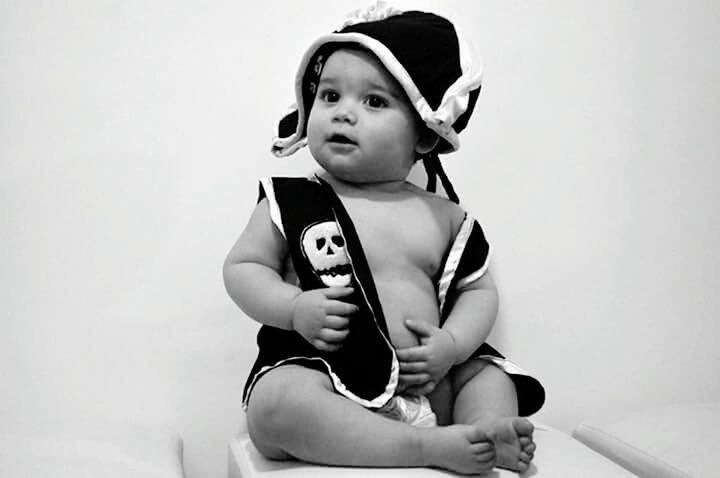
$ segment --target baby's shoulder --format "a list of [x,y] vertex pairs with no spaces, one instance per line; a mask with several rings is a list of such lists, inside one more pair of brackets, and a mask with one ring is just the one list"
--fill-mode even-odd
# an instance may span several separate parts
[[435,216],[446,221],[453,233],[457,232],[460,228],[468,213],[459,205],[440,195],[421,188],[414,184],[408,183],[408,190],[433,211]]

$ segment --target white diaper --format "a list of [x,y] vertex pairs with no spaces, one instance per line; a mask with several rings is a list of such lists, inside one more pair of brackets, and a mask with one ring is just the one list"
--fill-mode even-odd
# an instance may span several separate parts
[[378,413],[386,417],[412,425],[422,427],[432,427],[437,425],[436,416],[432,410],[428,399],[424,396],[393,396],[387,403],[377,410]]

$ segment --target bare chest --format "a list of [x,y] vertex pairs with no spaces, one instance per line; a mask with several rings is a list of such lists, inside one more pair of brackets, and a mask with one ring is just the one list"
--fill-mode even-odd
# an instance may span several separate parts
[[420,273],[432,280],[436,275],[450,242],[450,229],[447,221],[420,199],[385,201],[375,201],[362,198],[341,198],[351,217],[370,267],[374,274],[401,276],[402,272]]

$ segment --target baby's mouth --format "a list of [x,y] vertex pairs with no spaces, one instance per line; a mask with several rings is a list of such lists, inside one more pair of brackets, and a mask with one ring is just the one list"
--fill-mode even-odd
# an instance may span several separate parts
[[333,143],[344,144],[353,145],[357,144],[350,138],[342,134],[336,133],[337,134],[332,134],[328,139],[329,142]]

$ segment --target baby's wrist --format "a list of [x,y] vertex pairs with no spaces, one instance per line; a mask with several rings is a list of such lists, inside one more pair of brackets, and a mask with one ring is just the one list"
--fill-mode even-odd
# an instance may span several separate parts
[[453,363],[456,365],[463,361],[460,360],[460,356],[457,344],[455,337],[451,331],[443,328],[442,330],[447,334],[450,339],[452,349]]
[[298,312],[298,305],[299,299],[303,292],[301,289],[297,294],[296,294],[290,299],[289,316],[289,330],[297,331],[296,326],[296,316]]

